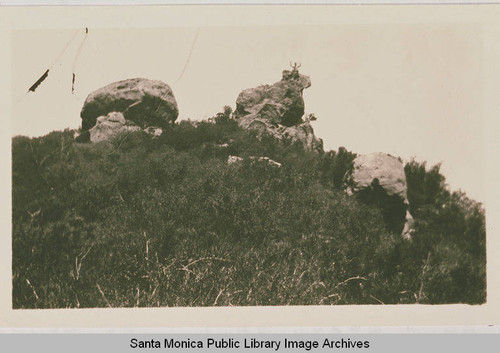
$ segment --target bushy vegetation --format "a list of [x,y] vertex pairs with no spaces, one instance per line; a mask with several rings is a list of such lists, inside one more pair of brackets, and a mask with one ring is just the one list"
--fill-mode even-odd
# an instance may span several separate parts
[[[54,132],[40,138],[14,137],[13,152],[13,308],[24,308],[270,305],[413,303],[483,303],[485,299],[485,242],[484,213],[480,206],[460,193],[448,193],[438,167],[426,170],[425,165],[413,161],[406,166],[411,210],[417,221],[413,241],[406,241],[385,227],[381,210],[350,197],[342,190],[342,180],[356,155],[342,148],[322,154],[304,151],[300,145],[279,142],[271,138],[260,138],[239,128],[227,111],[206,122],[181,122],[165,129],[161,137],[153,138],[142,132],[123,134],[110,141],[92,145],[75,143],[72,131]],[[282,168],[247,158],[228,166],[228,155],[268,157],[282,164]]]
[[416,266],[424,265],[420,279],[422,283],[422,294],[419,299],[424,302],[439,303],[454,303],[458,302],[477,303],[482,303],[486,301],[486,245],[485,214],[480,204],[470,199],[462,191],[450,193],[445,184],[445,177],[439,173],[439,164],[426,171],[426,164],[413,161],[404,166],[408,184],[408,196],[410,204],[410,209],[416,220],[414,241],[408,249],[408,262],[414,261]]

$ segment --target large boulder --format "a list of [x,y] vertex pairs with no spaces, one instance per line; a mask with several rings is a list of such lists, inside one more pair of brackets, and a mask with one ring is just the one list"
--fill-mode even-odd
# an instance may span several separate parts
[[284,70],[282,74],[282,80],[272,85],[262,85],[258,87],[244,90],[237,98],[236,105],[235,117],[240,118],[246,116],[248,120],[252,116],[259,116],[269,121],[274,124],[279,124],[287,126],[293,126],[302,122],[301,118],[304,114],[304,101],[302,96],[303,90],[311,86],[311,82],[309,77],[299,74],[295,69],[294,71]]
[[311,86],[311,82],[309,77],[299,74],[295,69],[291,71],[287,70],[283,71],[282,80],[271,85],[264,85],[254,88],[247,89],[240,93],[236,102],[236,108],[234,116],[240,126],[246,129],[254,130],[261,134],[266,133],[271,135],[280,140],[287,139],[303,144],[305,149],[319,151],[323,148],[322,140],[315,136],[312,127],[308,122],[303,122],[304,109],[303,90]]
[[407,193],[407,188],[406,177],[403,164],[399,159],[388,154],[378,152],[369,154],[360,155],[354,159],[352,171],[346,177],[346,182],[348,186],[348,192],[354,194],[360,199],[366,203],[373,204],[381,208],[384,218],[389,229],[397,233],[401,233],[406,238],[410,238],[412,233],[413,219],[409,211]]
[[90,142],[95,143],[108,140],[112,137],[127,131],[131,132],[141,130],[141,128],[137,126],[128,126],[126,120],[122,113],[116,112],[112,112],[107,115],[96,118],[96,124],[88,131],[89,137]]
[[135,78],[112,83],[93,92],[86,98],[81,112],[82,124],[82,130],[87,131],[95,125],[98,117],[105,116],[111,112],[118,112],[122,113],[125,119],[133,122],[140,127],[145,128],[152,126],[159,127],[163,127],[177,119],[179,113],[176,101],[171,88],[163,82],[139,78]]

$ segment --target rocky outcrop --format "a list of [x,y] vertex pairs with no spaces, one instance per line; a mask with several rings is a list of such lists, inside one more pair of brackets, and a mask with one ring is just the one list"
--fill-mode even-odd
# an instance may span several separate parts
[[308,122],[303,122],[304,109],[303,90],[311,86],[310,78],[301,74],[295,69],[291,71],[287,70],[283,71],[282,80],[272,85],[264,85],[254,88],[244,90],[237,98],[234,116],[240,126],[246,129],[254,130],[261,134],[267,133],[280,140],[289,139],[294,142],[299,142],[308,150],[321,151],[323,146],[322,140],[315,136],[312,127]]
[[176,101],[171,88],[166,84],[162,82],[139,78],[135,78],[112,83],[95,91],[88,96],[85,101],[81,112],[82,124],[82,131],[87,131],[96,125],[97,117],[104,116],[111,112],[118,112],[122,113],[125,119],[134,123],[141,128],[146,128],[151,126],[158,127],[163,127],[177,119],[179,113]]
[[254,88],[247,89],[240,93],[237,99],[236,104],[235,117],[250,120],[258,116],[267,120],[273,124],[279,124],[287,126],[292,126],[302,123],[301,119],[304,114],[304,101],[302,95],[303,90],[311,86],[310,78],[300,74],[296,71],[284,70],[282,80],[272,85],[264,85]]
[[360,155],[354,159],[352,171],[346,177],[346,182],[348,186],[348,192],[355,195],[364,202],[378,206],[382,209],[383,215],[387,225],[390,230],[401,234],[406,238],[411,238],[413,219],[409,212],[407,194],[407,186],[403,163],[397,158],[385,153],[372,153],[370,154]]
[[91,143],[96,143],[108,140],[114,136],[127,131],[138,131],[142,129],[137,126],[128,126],[126,120],[122,113],[116,112],[112,112],[105,116],[102,116],[96,119],[96,124],[88,132],[88,137]]

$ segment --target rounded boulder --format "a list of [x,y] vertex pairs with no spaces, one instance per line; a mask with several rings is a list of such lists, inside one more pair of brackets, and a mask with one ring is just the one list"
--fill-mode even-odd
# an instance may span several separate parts
[[173,122],[177,119],[179,111],[172,89],[165,83],[161,81],[138,78],[111,83],[93,92],[86,98],[81,112],[82,124],[82,130],[87,131],[96,125],[97,117],[104,116],[111,112],[118,112],[122,113],[125,119],[132,122],[143,128],[152,126],[157,127],[163,127]]

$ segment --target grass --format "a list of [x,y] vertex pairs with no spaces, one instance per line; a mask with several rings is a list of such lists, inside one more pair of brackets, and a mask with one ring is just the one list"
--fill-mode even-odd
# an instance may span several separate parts
[[[269,137],[261,139],[239,128],[236,123],[222,113],[213,120],[195,124],[182,122],[166,129],[160,138],[154,139],[142,132],[118,136],[111,141],[93,145],[74,143],[72,131],[53,132],[41,138],[13,137],[13,236],[13,308],[150,307],[175,306],[313,305],[423,303],[484,303],[486,296],[484,210],[464,194],[448,192],[438,168],[427,170],[423,164],[412,162],[406,166],[411,209],[416,219],[414,241],[405,241],[384,223],[382,210],[347,195],[342,189],[342,179],[356,155],[343,149],[321,153],[306,152],[300,146],[278,142]],[[226,164],[228,155],[266,156],[283,164],[281,168],[248,159],[233,165]]]

